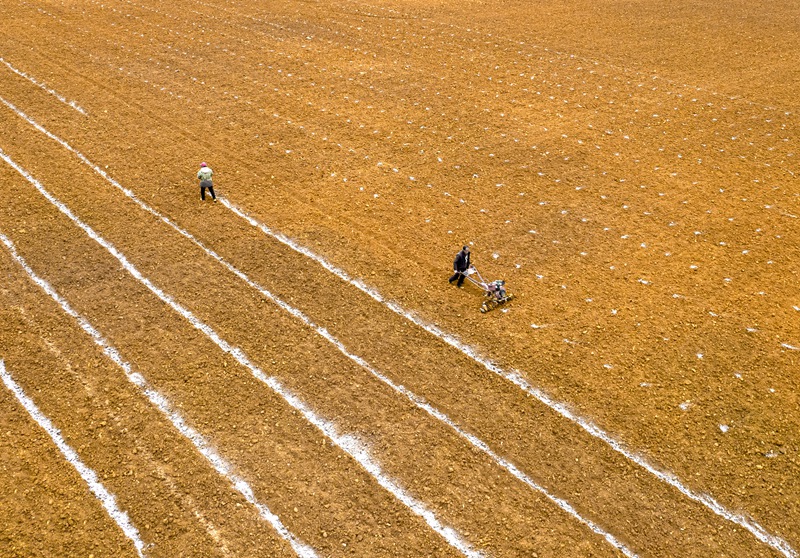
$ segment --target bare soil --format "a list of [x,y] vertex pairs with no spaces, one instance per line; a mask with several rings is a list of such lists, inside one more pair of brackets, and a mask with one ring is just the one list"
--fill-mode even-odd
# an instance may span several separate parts
[[[149,290],[34,187],[33,179],[121,252],[141,274],[337,429],[362,443],[383,472],[476,550],[491,556],[615,556],[625,547],[638,556],[792,556],[800,547],[800,360],[798,103],[800,3],[684,0],[673,2],[337,0],[333,2],[196,0],[14,0],[0,5],[0,149],[27,174],[0,162],[0,228],[29,266],[105,337],[216,449],[293,534],[323,556],[458,556],[460,552],[247,367]],[[0,358],[9,372],[111,492],[141,533],[148,556],[292,556],[292,548],[144,395],[3,247],[0,251]],[[0,547],[4,556],[136,556],[135,549],[72,467],[8,390],[0,390]],[[465,242],[486,279],[505,279],[514,301],[483,315],[479,288],[448,285],[453,256]],[[534,489],[391,385],[407,389],[517,468],[542,489]],[[200,161],[209,162],[221,203],[200,202],[195,175]],[[236,215],[233,206],[334,266],[339,275]],[[631,455],[676,479],[688,491],[717,500],[721,514],[639,466]],[[626,456],[565,415],[582,418],[626,448]],[[304,315],[305,322],[273,302],[264,289]],[[139,204],[144,203],[194,237],[190,239]],[[210,250],[250,279],[250,285],[209,254]],[[749,521],[763,527],[761,539],[743,525]]]

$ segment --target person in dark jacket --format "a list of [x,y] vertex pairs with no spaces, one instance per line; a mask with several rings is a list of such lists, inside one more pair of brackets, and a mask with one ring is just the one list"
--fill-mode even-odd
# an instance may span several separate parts
[[457,287],[462,287],[462,285],[466,276],[465,273],[470,265],[470,254],[469,247],[465,245],[456,255],[453,266],[454,268],[454,275],[449,280],[449,284],[456,280],[457,280]]

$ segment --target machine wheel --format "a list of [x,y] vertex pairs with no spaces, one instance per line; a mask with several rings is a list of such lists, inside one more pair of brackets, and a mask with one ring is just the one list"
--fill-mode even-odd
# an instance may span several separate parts
[[484,301],[481,307],[481,312],[484,313],[490,311],[498,306],[498,302],[495,300],[487,300],[485,301]]

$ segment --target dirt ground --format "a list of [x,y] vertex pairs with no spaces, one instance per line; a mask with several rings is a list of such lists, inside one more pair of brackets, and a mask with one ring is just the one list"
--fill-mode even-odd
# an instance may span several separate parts
[[[11,0],[0,4],[0,184],[0,362],[105,487],[136,528],[148,557],[305,555],[377,557],[797,556],[800,549],[800,351],[798,127],[800,68],[800,1],[624,1],[216,0]],[[4,556],[137,556],[136,546],[13,392],[0,388],[0,553]],[[504,279],[516,299],[484,315],[478,287],[448,285],[454,255],[465,242],[485,279]],[[212,166],[219,203],[199,199],[195,175],[202,160]]]

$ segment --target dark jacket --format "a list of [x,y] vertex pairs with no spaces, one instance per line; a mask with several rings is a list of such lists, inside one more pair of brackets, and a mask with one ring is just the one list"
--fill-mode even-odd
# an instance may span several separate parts
[[457,271],[462,272],[466,271],[469,267],[470,263],[470,253],[466,253],[462,250],[457,253],[454,262],[454,270]]

